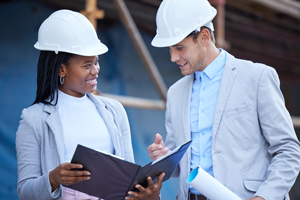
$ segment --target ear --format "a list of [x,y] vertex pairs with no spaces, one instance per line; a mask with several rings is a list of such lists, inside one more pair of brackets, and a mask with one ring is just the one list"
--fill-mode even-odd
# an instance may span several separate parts
[[59,71],[59,76],[64,77],[66,74],[66,65],[64,64],[62,64]]
[[205,27],[200,33],[198,37],[199,42],[200,42],[205,46],[207,46],[208,45],[210,40],[210,36],[209,32]]

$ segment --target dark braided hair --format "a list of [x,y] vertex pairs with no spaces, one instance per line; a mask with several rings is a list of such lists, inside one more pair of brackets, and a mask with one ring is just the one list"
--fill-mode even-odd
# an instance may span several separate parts
[[[58,95],[59,77],[59,71],[61,67],[62,64],[69,65],[68,60],[76,55],[68,53],[62,52],[57,53],[59,54],[55,54],[55,52],[51,51],[41,51],[40,54],[38,62],[37,73],[37,85],[36,98],[33,104],[38,103],[42,103],[46,104],[55,105],[57,104]],[[50,103],[54,100],[55,95],[56,96],[56,100],[54,104]]]

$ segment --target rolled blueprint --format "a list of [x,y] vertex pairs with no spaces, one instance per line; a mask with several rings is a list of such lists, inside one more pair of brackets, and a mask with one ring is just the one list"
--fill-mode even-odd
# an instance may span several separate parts
[[189,175],[187,179],[187,183],[189,184],[198,191],[206,197],[211,200],[241,200],[241,198],[240,198],[227,188],[205,171],[199,166],[200,167],[195,168]]

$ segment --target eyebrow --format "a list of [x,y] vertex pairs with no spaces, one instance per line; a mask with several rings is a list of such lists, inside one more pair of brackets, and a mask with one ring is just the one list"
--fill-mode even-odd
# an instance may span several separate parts
[[175,44],[177,45],[173,45],[168,48],[174,47],[177,47],[182,46],[184,45]]
[[86,61],[81,64],[85,64],[93,62],[94,61],[89,61],[91,60],[87,61]]
[[[82,63],[83,64],[88,64],[86,63],[96,62],[93,60],[89,60]],[[96,60],[97,62],[99,59],[99,57],[97,57]]]

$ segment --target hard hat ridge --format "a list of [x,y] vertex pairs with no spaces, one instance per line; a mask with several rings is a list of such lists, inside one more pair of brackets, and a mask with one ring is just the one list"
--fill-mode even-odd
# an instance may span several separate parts
[[80,55],[86,56],[90,56],[99,55],[107,52],[108,48],[99,40],[95,29],[88,19],[80,13],[63,9],[65,10],[60,10],[53,13],[43,22],[39,29],[38,36],[38,40],[34,46],[36,49],[50,51],[61,52],[65,52]]
[[157,33],[152,41],[152,45],[158,47],[162,47],[171,46],[178,43],[184,39],[188,35],[193,31],[199,29],[199,31],[201,26],[206,26],[213,30],[213,26],[211,22],[215,16],[217,12],[215,8],[211,6],[207,0],[163,0],[157,12],[156,19],[157,29]]

